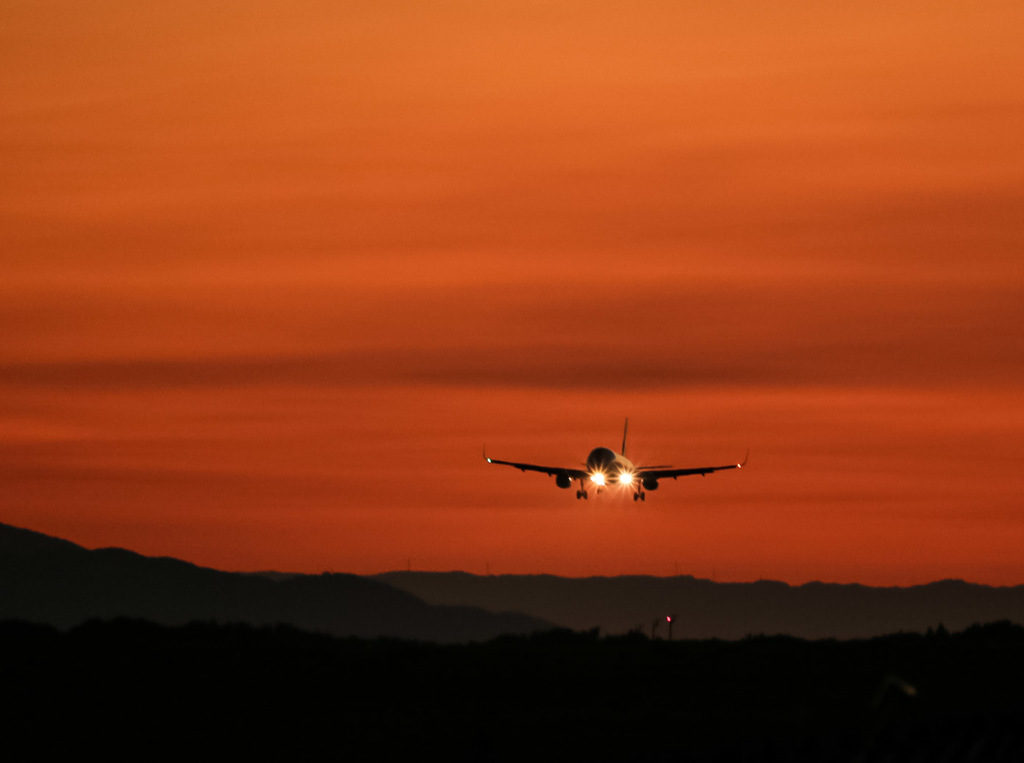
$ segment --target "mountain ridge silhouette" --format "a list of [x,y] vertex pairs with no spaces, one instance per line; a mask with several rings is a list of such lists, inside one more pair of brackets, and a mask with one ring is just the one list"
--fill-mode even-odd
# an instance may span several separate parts
[[1024,624],[1024,586],[994,587],[950,579],[909,587],[874,587],[858,584],[811,582],[796,586],[769,580],[746,583],[721,583],[689,576],[668,577],[634,576],[563,578],[550,575],[513,575],[479,576],[463,572],[438,573],[396,571],[373,576],[434,604],[463,605],[524,612],[574,630],[597,628],[612,634],[638,630],[661,637],[669,636],[665,616],[674,615],[673,637],[739,639],[751,634],[785,635],[808,639],[864,639],[896,632],[921,632],[939,626],[958,631],[973,624],[1006,620]]
[[218,571],[169,557],[149,557],[121,548],[86,549],[69,541],[0,523],[0,619],[19,619],[67,628],[91,619],[139,618],[165,625],[179,625],[194,621],[240,622],[258,626],[283,624],[339,636],[388,637],[445,642],[481,641],[507,634],[523,634],[556,627],[546,621],[516,613],[497,613],[470,606],[435,606],[383,582],[351,574],[285,575],[278,579],[265,575]]
[[808,639],[857,639],[899,632],[923,632],[939,626],[952,630],[1001,619],[1024,624],[1024,586],[994,587],[950,579],[906,588],[815,582],[794,586],[782,582],[720,583],[688,576],[671,577],[633,576],[566,578],[546,574],[479,576],[464,572],[389,572],[367,577],[341,573],[224,572],[169,557],[149,557],[118,547],[90,550],[66,540],[0,523],[0,619],[21,619],[66,628],[95,618],[138,617],[169,626],[200,620],[258,625],[284,624],[335,635],[371,638],[381,636],[454,643],[561,628],[617,634],[638,630],[664,639],[669,636],[664,616],[675,615],[672,636],[677,639],[739,639],[753,634],[785,635]]

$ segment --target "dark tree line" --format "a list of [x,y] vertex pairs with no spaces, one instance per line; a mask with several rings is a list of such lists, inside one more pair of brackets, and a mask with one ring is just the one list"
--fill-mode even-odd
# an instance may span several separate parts
[[460,645],[331,637],[286,626],[260,627],[201,622],[173,628],[124,619],[89,622],[66,631],[22,622],[0,622],[0,677],[8,744],[27,744],[40,753],[102,751],[118,758],[163,751],[186,753],[315,755],[343,759],[443,756],[447,760],[519,760],[529,758],[581,760],[981,760],[1024,760],[1024,736],[1017,726],[1024,713],[1024,628],[1005,622],[975,626],[953,635],[942,629],[855,641],[818,641],[756,636],[737,641],[651,641],[639,632],[619,637],[561,630]]

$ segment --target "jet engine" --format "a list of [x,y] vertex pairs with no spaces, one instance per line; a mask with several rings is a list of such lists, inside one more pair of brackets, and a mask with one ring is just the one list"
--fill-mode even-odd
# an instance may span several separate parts
[[642,482],[644,489],[651,491],[657,490],[659,486],[657,479],[650,477],[646,477],[648,478],[644,478]]
[[567,474],[557,474],[556,477],[556,483],[557,487],[564,489],[571,487],[572,482],[572,478]]

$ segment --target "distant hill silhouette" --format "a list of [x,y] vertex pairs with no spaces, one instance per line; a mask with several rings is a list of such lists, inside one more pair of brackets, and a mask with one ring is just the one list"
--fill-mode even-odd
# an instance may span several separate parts
[[[922,632],[941,624],[950,631],[1000,619],[1024,624],[1024,586],[997,588],[951,580],[904,588],[873,588],[868,586],[813,583],[793,587],[780,582],[720,583],[683,576],[668,578],[630,576],[575,579],[543,575],[476,576],[466,573],[391,572],[369,578],[345,574],[306,575],[271,573],[251,574],[223,572],[168,558],[151,558],[117,548],[92,550],[32,531],[0,524],[0,619],[21,619],[66,628],[94,618],[135,617],[171,626],[199,620],[267,625],[282,623],[335,635],[367,637],[385,636],[443,642],[482,641],[504,634],[523,634],[559,626],[581,631],[599,627],[604,633],[624,633],[639,628],[649,635],[654,619],[677,614],[673,637],[738,639],[750,634],[784,634],[804,638],[866,638],[896,632]],[[667,637],[667,627],[662,622],[656,636]]]
[[[543,575],[477,576],[466,573],[396,572],[374,576],[433,604],[478,606],[497,611],[520,611],[577,631],[598,627],[605,633],[624,633],[639,627],[649,636],[654,619],[677,614],[672,637],[737,639],[752,634],[782,634],[805,638],[865,638],[897,632],[922,632],[939,624],[954,631],[974,624],[1003,620],[1024,623],[1024,586],[997,588],[951,580],[904,588],[876,588],[859,585],[810,583],[795,587],[781,582],[719,583],[686,576],[667,578],[632,576],[574,579]],[[667,638],[667,628],[662,622],[655,635]]]
[[470,606],[433,606],[408,593],[374,580],[347,574],[301,575],[272,577],[217,571],[170,558],[151,558],[118,548],[91,550],[32,531],[0,524],[0,619],[19,619],[67,628],[94,618],[137,617],[160,624],[177,625],[199,620],[264,625],[289,624],[299,628],[343,636],[377,637],[384,636],[444,642],[482,641],[504,634],[523,634],[554,627],[539,619],[513,613],[496,613]]

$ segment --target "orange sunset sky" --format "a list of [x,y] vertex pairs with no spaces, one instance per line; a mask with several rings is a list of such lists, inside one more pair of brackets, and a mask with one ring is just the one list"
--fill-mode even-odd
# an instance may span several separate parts
[[[979,2],[551,2],[103,1],[4,0],[0,5],[0,520],[96,547],[114,545],[225,569],[371,573],[402,568],[580,576],[628,573],[905,585],[952,577],[999,585],[1024,584],[1024,7],[1018,0]],[[484,464],[480,450],[505,459],[574,466],[596,445],[618,447],[627,415],[633,460],[693,467],[738,461],[751,448],[748,469],[666,482],[642,504],[606,495],[582,503],[547,477]]]

